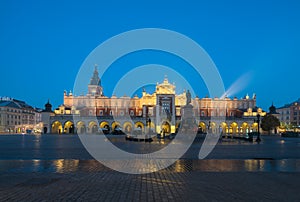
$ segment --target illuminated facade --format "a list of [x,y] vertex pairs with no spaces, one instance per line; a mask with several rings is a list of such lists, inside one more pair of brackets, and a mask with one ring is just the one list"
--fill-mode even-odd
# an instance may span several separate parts
[[[257,124],[255,121],[257,113],[264,117],[265,113],[261,108],[256,108],[256,98],[255,94],[251,99],[248,95],[241,99],[236,98],[231,99],[227,97],[222,99],[205,97],[201,98],[197,97],[192,99],[187,96],[187,91],[180,94],[176,94],[176,87],[168,81],[166,76],[162,83],[157,83],[155,91],[152,95],[144,90],[141,97],[135,96],[131,98],[127,96],[118,97],[114,96],[110,97],[104,96],[103,89],[96,67],[88,87],[88,91],[87,95],[75,96],[71,93],[64,92],[64,103],[53,111],[55,114],[50,117],[51,129],[51,133],[97,133],[102,127],[112,131],[119,127],[125,132],[130,132],[138,128],[145,132],[151,130],[157,133],[163,131],[167,134],[174,133],[180,128],[182,111],[188,100],[193,107],[193,115],[195,118],[196,126],[200,132],[222,133],[231,134],[245,134],[252,131],[257,131]],[[73,116],[80,117],[74,124]],[[130,121],[127,120],[130,116]],[[97,121],[94,120],[96,116]]]
[[42,124],[41,119],[41,115],[40,110],[34,108],[23,101],[18,100],[6,97],[2,97],[1,99],[0,97],[0,133],[33,133],[31,132],[40,133],[41,131]]
[[300,97],[299,99],[289,104],[287,104],[281,107],[277,108],[277,112],[279,113],[278,117],[282,125],[289,127],[289,126],[295,128],[295,127],[299,128],[300,124]]

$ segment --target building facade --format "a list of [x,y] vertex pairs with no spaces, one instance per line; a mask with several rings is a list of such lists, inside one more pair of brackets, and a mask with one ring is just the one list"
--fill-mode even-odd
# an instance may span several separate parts
[[281,107],[277,108],[277,112],[279,113],[279,117],[278,117],[281,123],[281,125],[287,128],[299,128],[300,126],[300,99],[297,100],[291,103],[285,105]]
[[191,99],[189,91],[176,94],[176,87],[168,81],[166,76],[162,83],[157,83],[155,92],[151,94],[144,90],[141,97],[136,96],[132,97],[125,96],[119,97],[114,96],[110,97],[104,96],[101,82],[96,67],[88,87],[88,91],[87,95],[75,96],[71,93],[64,92],[64,103],[54,110],[54,115],[50,116],[51,130],[52,133],[95,133],[102,129],[112,131],[119,127],[125,132],[131,133],[132,130],[139,129],[145,132],[151,130],[157,133],[163,131],[167,134],[175,133],[181,126],[181,120],[184,106],[188,104],[192,106],[192,112],[195,119],[195,126],[199,131],[204,132],[236,134],[245,134],[249,132],[258,130],[256,118],[257,114],[264,116],[266,113],[260,108],[256,107],[256,98],[255,94],[251,99],[248,95],[241,99],[233,98],[212,98],[206,97],[202,98],[196,97]]
[[1,99],[0,97],[0,133],[33,133],[31,132],[40,133],[40,129],[42,125],[41,118],[41,114],[39,109],[34,108],[23,101],[18,100],[6,97],[2,97]]

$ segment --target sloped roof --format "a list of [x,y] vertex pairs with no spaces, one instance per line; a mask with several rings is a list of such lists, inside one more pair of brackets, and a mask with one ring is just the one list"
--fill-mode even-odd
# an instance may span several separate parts
[[30,109],[34,110],[34,108],[23,101],[18,100],[14,99],[10,99],[12,100],[0,100],[0,107],[9,107],[19,109]]
[[10,107],[19,109],[22,107],[13,101],[0,101],[0,106],[3,107]]
[[276,108],[279,109],[288,108],[295,104],[296,103],[300,104],[300,97],[299,99],[295,101],[288,104],[286,104],[283,106]]

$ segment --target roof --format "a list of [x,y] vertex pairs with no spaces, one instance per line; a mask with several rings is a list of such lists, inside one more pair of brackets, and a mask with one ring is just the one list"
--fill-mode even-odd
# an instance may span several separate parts
[[23,101],[18,100],[14,99],[9,99],[7,100],[0,100],[0,107],[7,107],[19,109],[29,109],[34,110],[34,108]]
[[0,101],[0,107],[8,107],[20,109],[21,107],[21,106],[12,101]]
[[297,98],[299,99],[291,103],[287,104],[286,104],[283,106],[276,109],[279,109],[288,108],[292,106],[296,103],[300,104],[300,98]]

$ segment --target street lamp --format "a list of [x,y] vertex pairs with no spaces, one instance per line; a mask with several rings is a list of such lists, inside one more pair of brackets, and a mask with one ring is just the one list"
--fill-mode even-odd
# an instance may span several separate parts
[[260,134],[260,129],[259,131],[260,127],[260,115],[258,112],[257,116],[258,130],[256,142],[260,143],[259,142],[261,141]]

